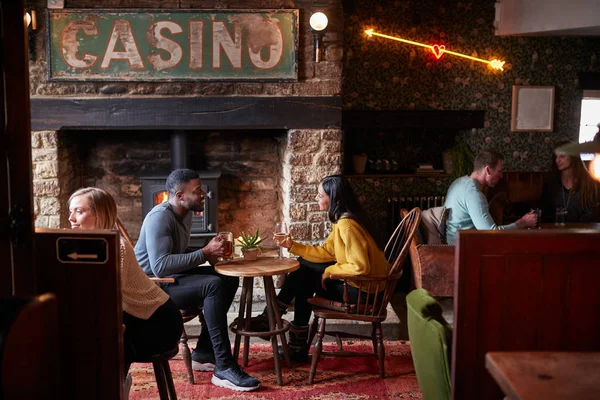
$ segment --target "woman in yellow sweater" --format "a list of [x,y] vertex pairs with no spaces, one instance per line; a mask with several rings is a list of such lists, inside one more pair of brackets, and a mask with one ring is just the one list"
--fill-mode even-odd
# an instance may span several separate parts
[[[368,219],[356,197],[348,180],[340,175],[324,177],[319,185],[316,200],[321,211],[327,211],[329,219],[332,223],[332,231],[322,246],[312,246],[294,242],[289,236],[278,245],[288,249],[292,253],[299,256],[300,268],[287,277],[278,296],[279,306],[283,312],[295,298],[294,316],[289,333],[289,344],[293,360],[302,362],[308,360],[308,346],[307,340],[308,326],[312,310],[311,306],[306,300],[316,294],[334,301],[343,301],[343,282],[329,279],[330,274],[347,274],[354,275],[377,274],[388,274],[390,267],[383,252],[377,245],[374,239],[374,231],[369,228]],[[356,300],[359,294],[359,288],[351,287],[348,292],[351,299]]]
[[[129,369],[130,365],[136,357],[151,355],[171,349],[177,345],[182,333],[182,319],[179,309],[166,293],[150,280],[139,265],[137,261],[132,247],[121,236],[120,245],[120,268],[123,322],[125,326],[124,339],[125,374]],[[116,203],[110,194],[99,188],[88,187],[77,190],[69,199],[69,220],[72,229],[111,229],[115,228],[117,213]],[[128,374],[124,387],[126,399],[131,385],[131,378]]]

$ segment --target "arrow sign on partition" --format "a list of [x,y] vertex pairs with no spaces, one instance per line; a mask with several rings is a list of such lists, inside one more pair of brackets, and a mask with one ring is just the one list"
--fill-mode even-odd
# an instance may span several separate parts
[[96,264],[103,264],[107,262],[108,256],[108,242],[103,238],[98,238],[86,236],[77,236],[59,237],[56,242],[57,258],[61,263]]
[[67,255],[70,259],[76,260],[89,259],[94,260],[98,259],[98,255],[96,254],[79,254],[75,252]]

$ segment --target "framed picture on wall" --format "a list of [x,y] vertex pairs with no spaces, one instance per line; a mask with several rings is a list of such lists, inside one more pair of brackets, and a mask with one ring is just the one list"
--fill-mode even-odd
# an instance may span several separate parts
[[512,93],[512,103],[511,132],[531,131],[544,132],[553,132],[554,103],[555,90],[554,86],[526,86],[514,85]]

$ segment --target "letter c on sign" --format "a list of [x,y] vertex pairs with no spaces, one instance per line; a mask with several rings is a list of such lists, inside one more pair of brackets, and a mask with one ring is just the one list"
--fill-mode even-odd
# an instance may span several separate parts
[[93,36],[98,35],[98,30],[94,22],[83,20],[77,20],[69,23],[63,30],[61,38],[61,54],[66,64],[72,68],[81,69],[90,69],[97,61],[99,56],[88,53],[84,53],[82,58],[78,58],[77,55],[80,44],[77,39],[77,33],[80,29],[85,36]]

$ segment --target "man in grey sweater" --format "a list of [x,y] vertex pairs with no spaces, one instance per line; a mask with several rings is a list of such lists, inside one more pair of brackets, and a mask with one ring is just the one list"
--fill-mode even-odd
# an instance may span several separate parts
[[[256,389],[260,384],[258,380],[246,374],[233,358],[227,328],[227,313],[239,285],[239,279],[217,274],[212,266],[225,250],[223,239],[219,236],[214,237],[202,250],[188,251],[193,211],[203,211],[205,194],[202,188],[202,182],[197,172],[187,169],[180,169],[172,172],[167,179],[166,186],[170,200],[154,207],[145,217],[135,249],[136,258],[143,269],[149,276],[175,278],[177,282],[160,284],[162,288],[182,310],[203,304],[204,315],[207,329],[203,331],[192,354],[193,368],[200,371],[213,371],[212,383],[218,386],[240,391],[248,391]],[[212,265],[206,266],[202,265],[207,261]]]

